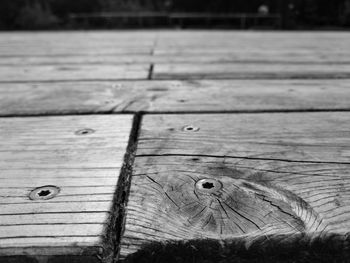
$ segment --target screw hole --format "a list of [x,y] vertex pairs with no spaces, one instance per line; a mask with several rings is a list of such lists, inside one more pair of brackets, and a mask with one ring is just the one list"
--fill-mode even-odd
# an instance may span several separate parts
[[29,195],[29,199],[34,200],[47,200],[51,199],[55,197],[59,194],[60,190],[60,188],[56,186],[52,186],[48,185],[50,186],[45,186],[39,187],[31,191]]
[[189,125],[184,127],[183,126],[183,131],[195,132],[199,131],[199,128],[191,125]]
[[91,134],[95,132],[95,130],[91,129],[82,129],[75,132],[76,135],[86,135]]
[[213,183],[205,182],[207,183],[203,183],[202,186],[202,187],[206,189],[210,189],[214,188],[214,184]]
[[47,196],[51,194],[51,191],[49,190],[40,190],[42,191],[38,192],[38,196],[43,197]]
[[198,192],[206,194],[211,194],[219,191],[222,187],[223,186],[221,182],[215,179],[211,179],[209,178],[207,179],[202,179],[196,182],[195,186]]

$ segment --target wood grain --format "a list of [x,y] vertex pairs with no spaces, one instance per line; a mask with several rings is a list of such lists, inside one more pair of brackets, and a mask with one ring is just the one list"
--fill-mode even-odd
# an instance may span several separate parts
[[[300,258],[310,263],[309,257],[316,257],[315,262],[346,262],[350,256],[348,230],[350,226],[349,193],[350,144],[349,135],[349,109],[350,35],[346,32],[293,32],[175,31],[146,31],[52,32],[0,33],[0,116],[37,115],[41,117],[13,117],[0,119],[0,261],[25,262],[110,262],[119,251],[121,259],[139,262],[279,262],[283,257],[295,263]],[[98,115],[76,116],[71,114],[135,112],[160,113],[143,117],[129,195],[125,221],[121,218],[123,206],[116,206],[116,200],[127,192],[128,186],[119,175],[130,133],[132,115]],[[34,188],[56,184],[60,193],[52,199],[30,200],[29,195]],[[64,117],[43,117],[47,114],[69,114]],[[289,111],[315,111],[320,113],[293,113]]]
[[[114,209],[113,202],[120,171],[122,165],[131,127],[131,115],[116,116],[105,115],[77,116],[27,118],[0,118],[0,157],[0,256],[12,256],[25,255],[29,257],[35,257],[43,255],[54,257],[58,255],[73,256],[93,255],[96,259],[107,256],[112,252],[114,244],[110,243],[107,237],[111,221],[111,214]],[[60,190],[57,196],[51,199],[30,200],[29,195],[33,189],[48,185],[57,186]]]
[[[205,154],[212,155],[257,158],[266,158],[301,161],[348,163],[350,155],[348,145],[350,141],[349,134],[349,114],[345,112],[339,112],[325,113],[301,113],[247,114],[234,115],[226,114],[220,115],[212,114],[196,115],[192,114],[154,115],[145,116],[138,145],[138,155],[153,154],[157,155],[170,154],[187,154],[192,155]],[[182,130],[187,127],[199,128],[199,132]]]
[[[350,64],[350,54],[345,51],[341,52],[337,51],[329,52],[325,52],[320,50],[316,52],[312,50],[308,51],[298,50],[268,50],[264,49],[264,51],[259,50],[222,50],[220,47],[208,49],[199,49],[191,46],[178,49],[177,53],[151,54],[137,54],[133,53],[111,54],[107,55],[103,54],[78,54],[54,56],[46,55],[41,55],[23,56],[17,55],[1,57],[0,65],[12,66],[25,65],[66,65],[89,64],[106,64],[110,65],[129,64],[142,64],[151,63],[155,64],[180,63],[261,63],[269,64],[273,63],[296,64]],[[186,53],[189,49],[193,53]]]
[[17,66],[16,68],[5,66],[0,66],[0,82],[17,82],[40,81],[46,81],[50,82],[55,81],[80,80],[107,80],[130,79],[146,79],[148,75],[149,65],[125,65],[121,66],[101,65],[87,65],[65,66],[56,66],[47,65],[43,66]]
[[120,32],[96,31],[94,32],[58,32],[52,33],[48,32],[32,34],[20,33],[2,33],[0,39],[0,54],[1,58],[0,65],[42,65],[63,64],[67,65],[74,64],[114,64],[137,63],[245,63],[249,62],[256,63],[304,63],[315,64],[319,63],[350,64],[350,54],[348,48],[350,44],[349,34],[344,32],[262,32],[220,31],[149,31],[145,32],[139,31],[126,31]]
[[195,63],[191,64],[156,64],[154,67],[154,71],[153,78],[156,79],[250,79],[254,78],[267,79],[291,79],[295,78],[318,79],[346,79],[350,77],[350,65],[346,64],[337,65],[331,64],[292,64],[276,63],[267,65],[262,63],[259,64],[255,63],[236,63],[198,64]]
[[[300,49],[309,50],[316,49],[329,51],[336,49],[333,47],[338,47],[342,50],[346,50],[350,42],[349,36],[349,32],[331,32],[299,31],[291,32],[269,31],[260,32],[258,31],[236,31],[232,30],[228,31],[224,30],[207,31],[191,30],[184,31],[160,31],[158,37],[157,46],[160,47],[167,48],[166,52],[173,52],[178,47],[182,47],[197,46],[199,49],[204,48],[219,47],[217,46],[225,47],[249,49],[251,48],[255,49],[264,48],[275,50],[280,49],[288,50],[293,49]],[[194,50],[184,49],[184,52],[197,52]]]
[[58,56],[81,55],[109,55],[132,54],[149,54],[154,43],[155,38],[155,34],[151,32],[131,31],[120,32],[106,31],[82,31],[66,32],[60,32],[19,32],[2,33],[0,37],[0,56],[6,57],[13,56]]
[[[298,252],[307,250],[313,254],[323,253],[322,249],[313,247],[315,239],[329,246],[331,237],[340,251],[346,250],[347,231],[349,227],[350,211],[349,201],[350,189],[350,178],[348,173],[350,166],[349,113],[336,113],[241,114],[159,115],[145,115],[142,124],[127,211],[125,230],[121,245],[121,257],[132,259],[139,256],[150,260],[158,257],[152,247],[160,249],[164,258],[175,256],[178,242],[191,241],[193,246],[191,250],[196,255],[202,253],[195,251],[208,239],[227,245],[227,249],[232,252],[243,246],[241,256],[252,248],[265,252],[271,249],[277,253],[284,253],[297,244],[308,244]],[[201,182],[201,180],[209,180],[209,184]],[[187,254],[176,255],[185,258]],[[172,244],[166,249],[166,244]],[[216,190],[216,183],[220,186]]]
[[350,108],[349,81],[345,80],[215,80],[198,80],[194,81],[154,81],[80,82],[50,83],[0,83],[0,116],[19,115],[62,114],[84,113],[123,112],[136,112],[140,111],[149,112],[197,112],[210,111],[214,112],[227,111],[256,111],[291,110],[331,110],[340,109],[345,110]]

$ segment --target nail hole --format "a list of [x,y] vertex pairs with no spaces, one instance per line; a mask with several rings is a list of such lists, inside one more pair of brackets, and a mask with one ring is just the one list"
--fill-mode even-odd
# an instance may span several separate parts
[[86,135],[91,134],[95,132],[96,131],[92,129],[88,129],[89,128],[85,129],[82,129],[75,132],[76,135]]
[[187,131],[194,132],[200,131],[198,130],[201,128],[197,127],[191,125],[190,125],[183,127],[183,131]]

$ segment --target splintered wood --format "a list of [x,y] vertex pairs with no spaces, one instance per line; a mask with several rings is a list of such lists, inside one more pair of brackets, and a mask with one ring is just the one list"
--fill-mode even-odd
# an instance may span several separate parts
[[117,190],[117,183],[130,132],[132,115],[116,116],[81,116],[26,118],[6,118],[0,119],[0,142],[1,148],[0,157],[0,256],[28,255],[28,257],[70,255],[89,255],[97,257],[107,256],[115,246],[108,239],[108,228],[115,229],[110,220],[113,209],[113,200]]
[[125,232],[121,245],[121,258],[136,252],[143,254],[145,247],[160,243],[213,239],[221,242],[235,240],[249,247],[258,244],[261,249],[273,243],[282,244],[305,238],[309,239],[326,238],[333,235],[341,241],[346,237],[350,224],[350,206],[349,199],[350,181],[349,172],[350,164],[349,115],[345,113],[281,113],[277,114],[171,115],[146,115],[142,123],[126,218]]

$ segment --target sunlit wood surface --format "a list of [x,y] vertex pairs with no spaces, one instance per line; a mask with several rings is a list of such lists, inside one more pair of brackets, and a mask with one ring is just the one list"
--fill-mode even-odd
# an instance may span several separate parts
[[349,256],[350,188],[350,32],[148,31],[72,31],[68,32],[0,32],[0,262],[125,262],[258,262],[276,262],[280,259],[310,262],[346,262]]

